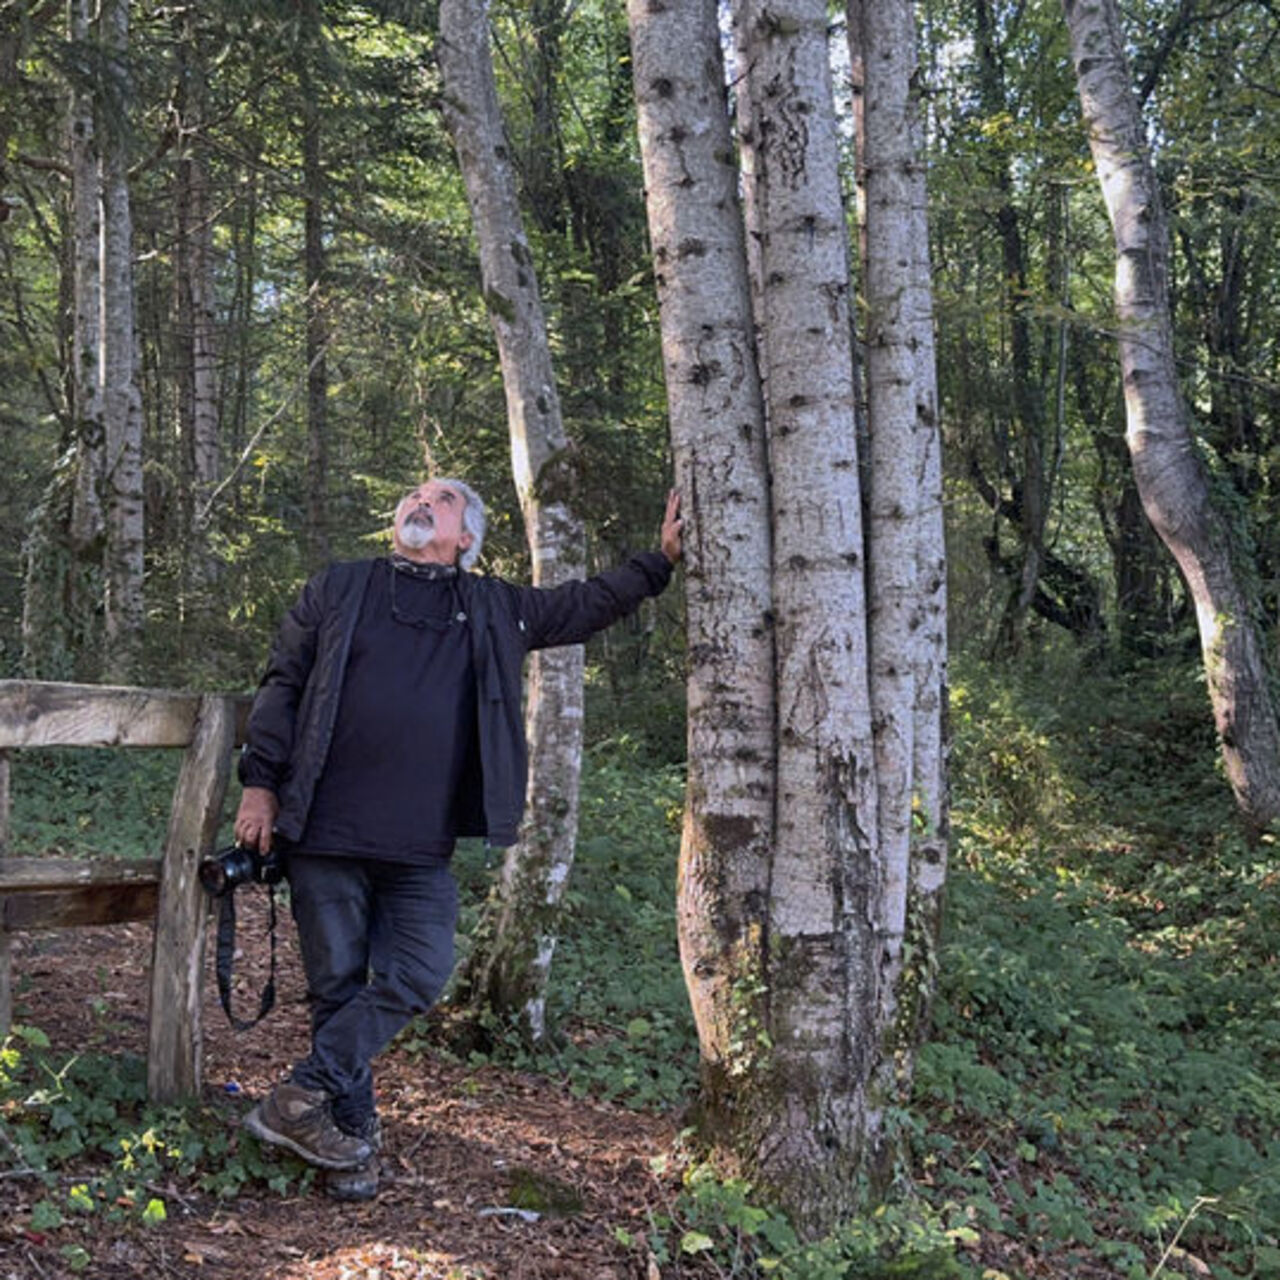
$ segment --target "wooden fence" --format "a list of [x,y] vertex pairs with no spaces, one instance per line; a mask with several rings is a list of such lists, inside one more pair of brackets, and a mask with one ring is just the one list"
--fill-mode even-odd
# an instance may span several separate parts
[[[198,1092],[201,1080],[201,996],[208,901],[197,877],[198,862],[213,849],[229,779],[234,747],[242,741],[248,696],[210,695],[151,689],[0,680],[0,1036],[8,1030],[12,1018],[11,935],[15,931],[154,919],[147,1053],[148,1090],[152,1100],[169,1101]],[[72,859],[10,856],[10,753],[26,747],[184,747],[162,856],[148,860],[116,858]]]

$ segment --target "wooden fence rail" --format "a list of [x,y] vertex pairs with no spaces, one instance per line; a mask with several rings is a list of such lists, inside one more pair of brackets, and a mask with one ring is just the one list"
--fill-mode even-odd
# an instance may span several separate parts
[[[154,919],[147,1063],[149,1095],[156,1101],[169,1101],[198,1092],[201,1080],[201,989],[208,903],[197,877],[198,862],[213,849],[230,775],[233,748],[242,741],[249,697],[31,681],[0,680],[0,1036],[9,1030],[12,1014],[10,934],[19,930]],[[150,861],[100,858],[78,860],[10,856],[10,753],[27,747],[180,747],[185,749],[161,857]]]

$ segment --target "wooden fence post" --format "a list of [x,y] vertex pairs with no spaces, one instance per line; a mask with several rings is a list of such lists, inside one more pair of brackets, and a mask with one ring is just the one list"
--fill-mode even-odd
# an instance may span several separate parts
[[[12,992],[10,934],[0,917],[0,1040],[9,1034],[12,1020]],[[0,749],[0,859],[7,855],[10,815],[9,754],[7,750]]]
[[236,733],[236,700],[225,695],[202,696],[192,740],[185,753],[173,801],[163,861],[154,943],[148,1049],[148,1094],[153,1101],[168,1102],[197,1093],[201,1083],[201,986],[208,901],[197,876],[199,861],[213,849],[229,778]]

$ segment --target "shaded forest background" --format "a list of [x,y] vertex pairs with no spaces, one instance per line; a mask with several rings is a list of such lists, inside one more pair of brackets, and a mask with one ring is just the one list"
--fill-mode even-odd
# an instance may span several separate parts
[[[134,6],[127,58],[68,40],[60,7],[9,2],[3,9],[0,352],[0,647],[6,673],[94,680],[102,671],[103,540],[70,537],[65,496],[82,445],[74,406],[67,101],[73,87],[94,94],[103,129],[126,155],[132,211],[145,518],[145,628],[139,668],[149,683],[243,687],[253,681],[271,630],[305,574],[327,558],[366,553],[379,545],[394,498],[427,467],[472,477],[495,509],[486,567],[520,577],[525,553],[508,460],[502,394],[457,166],[442,123],[429,7],[386,5]],[[977,0],[922,9],[940,394],[946,431],[954,648],[1002,658],[1069,642],[1095,660],[1192,651],[1192,618],[1172,565],[1145,525],[1129,473],[1110,315],[1111,242],[1089,164],[1060,13],[1054,5],[1004,6]],[[651,542],[669,463],[624,16],[613,5],[541,3],[492,8],[495,49],[511,148],[546,300],[566,422],[575,447],[594,567]],[[1129,10],[1134,62],[1171,223],[1178,352],[1200,444],[1274,638],[1279,580],[1274,506],[1278,443],[1275,29],[1266,5],[1209,14],[1187,4]],[[642,703],[618,695],[626,681],[673,689],[672,669],[638,660],[650,650],[673,661],[679,633],[671,600],[595,658],[592,687],[616,716]],[[193,287],[213,344],[213,438],[194,407]],[[27,578],[58,585],[57,608],[21,628]]]

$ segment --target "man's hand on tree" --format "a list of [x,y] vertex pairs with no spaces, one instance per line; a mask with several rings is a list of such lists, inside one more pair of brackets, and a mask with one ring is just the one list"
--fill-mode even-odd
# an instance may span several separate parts
[[660,538],[661,549],[671,563],[675,564],[682,558],[682,539],[683,521],[680,517],[681,496],[678,490],[673,489],[669,491]]
[[260,854],[268,854],[271,848],[273,825],[279,810],[278,798],[271,789],[245,786],[234,825],[234,834],[237,844],[251,848],[256,848]]

